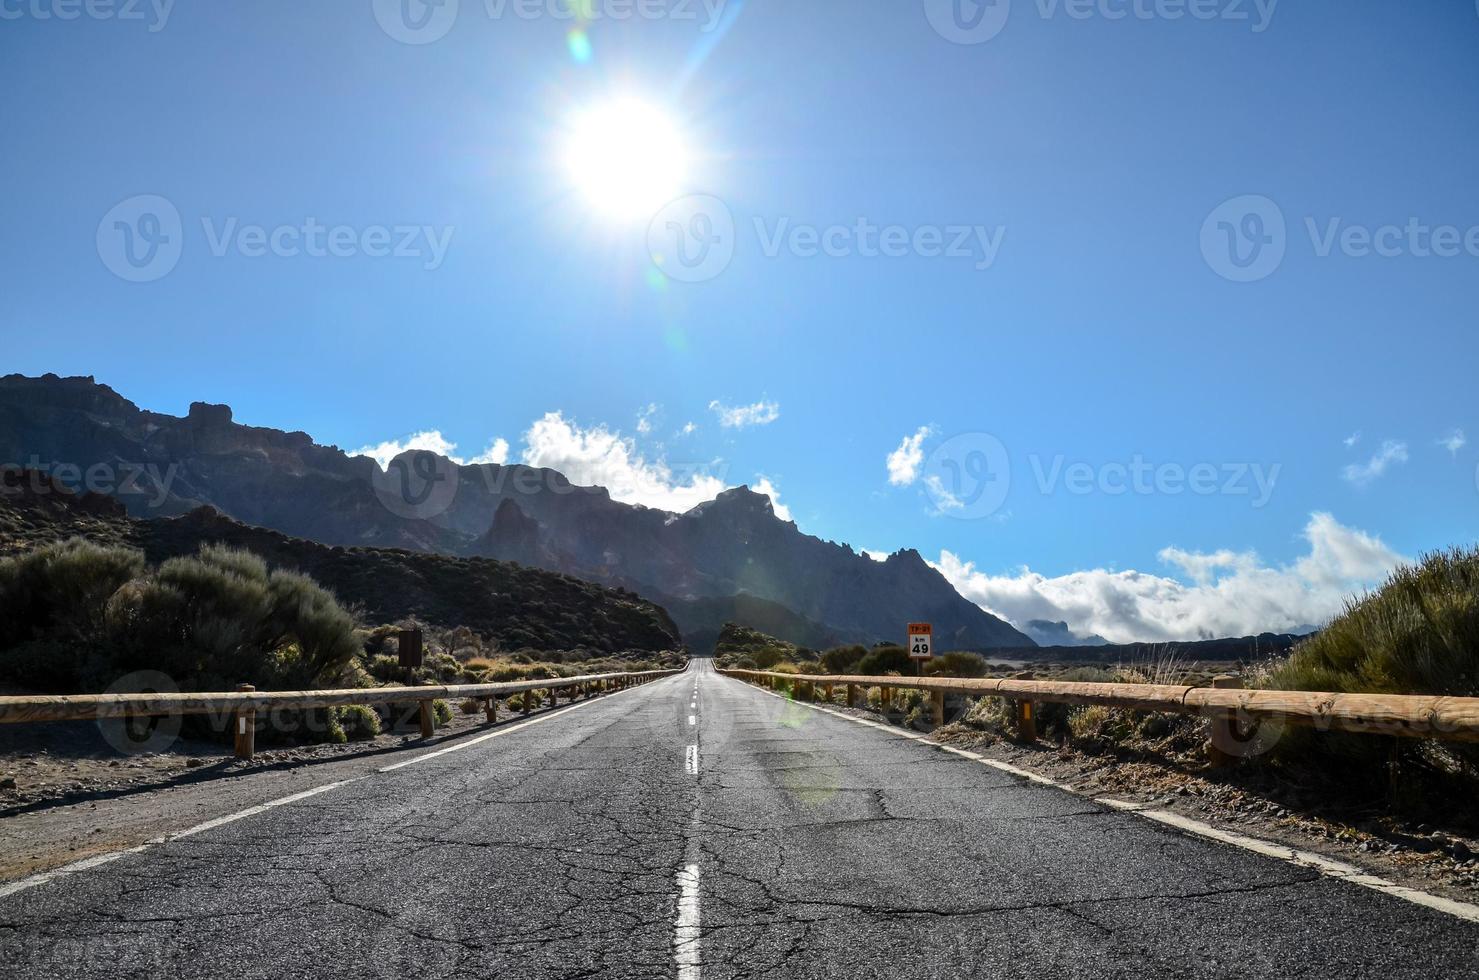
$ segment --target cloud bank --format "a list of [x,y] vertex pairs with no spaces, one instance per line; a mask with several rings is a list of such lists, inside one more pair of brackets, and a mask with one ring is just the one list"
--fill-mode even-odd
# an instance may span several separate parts
[[1309,552],[1286,566],[1265,565],[1253,551],[1190,552],[1168,547],[1159,553],[1160,559],[1190,580],[1136,571],[1087,570],[1050,578],[1024,568],[1015,575],[989,575],[947,550],[934,566],[968,599],[1020,627],[1032,620],[1063,621],[1077,634],[1097,633],[1113,642],[1192,640],[1285,630],[1304,625],[1322,625],[1342,609],[1347,599],[1377,584],[1397,565],[1409,561],[1371,534],[1341,525],[1328,513],[1313,513],[1303,532]]

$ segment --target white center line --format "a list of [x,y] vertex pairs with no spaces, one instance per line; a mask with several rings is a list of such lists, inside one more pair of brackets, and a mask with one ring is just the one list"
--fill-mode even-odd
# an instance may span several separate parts
[[696,715],[688,715],[688,725],[692,726],[696,725]]
[[677,879],[679,890],[675,934],[675,958],[678,968],[678,980],[699,980],[701,974],[700,965],[700,933],[699,864],[689,864],[678,871]]
[[693,775],[698,775],[699,755],[697,743],[687,746],[685,758],[685,773]]

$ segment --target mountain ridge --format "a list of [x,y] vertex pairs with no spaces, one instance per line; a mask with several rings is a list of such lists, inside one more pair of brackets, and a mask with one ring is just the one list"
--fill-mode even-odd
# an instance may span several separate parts
[[228,406],[195,401],[184,418],[143,410],[95,378],[0,377],[0,462],[66,465],[81,479],[96,466],[113,469],[110,488],[134,517],[179,516],[207,503],[235,520],[332,546],[365,546],[514,561],[631,591],[672,608],[688,634],[717,635],[723,611],[747,607],[770,626],[793,630],[799,643],[897,641],[907,621],[932,620],[941,649],[984,649],[1034,646],[1033,639],[961,597],[943,576],[911,548],[880,562],[809,534],[776,516],[771,499],[746,487],[732,488],[682,514],[616,501],[605,488],[577,486],[556,470],[513,464],[461,464],[424,450],[402,453],[383,471],[376,461],[317,444],[307,433],[242,425]]

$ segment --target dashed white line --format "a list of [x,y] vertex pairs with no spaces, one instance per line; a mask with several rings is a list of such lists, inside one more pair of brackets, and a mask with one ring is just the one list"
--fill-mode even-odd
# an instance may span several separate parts
[[675,956],[679,980],[699,980],[701,973],[699,865],[694,863],[679,869],[677,879],[679,893],[675,926]]
[[697,775],[699,766],[699,748],[697,744],[692,744],[687,746],[685,757],[685,773],[692,775]]
[[696,726],[696,715],[688,715],[688,722],[689,726]]

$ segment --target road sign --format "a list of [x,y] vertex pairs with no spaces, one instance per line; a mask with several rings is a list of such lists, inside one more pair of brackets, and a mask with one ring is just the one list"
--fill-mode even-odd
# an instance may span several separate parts
[[910,658],[916,660],[923,661],[932,659],[932,625],[928,623],[909,623],[908,628],[908,649]]

